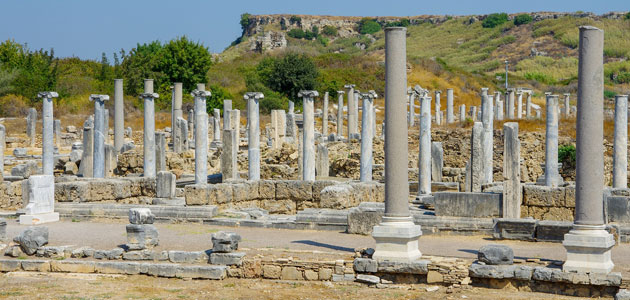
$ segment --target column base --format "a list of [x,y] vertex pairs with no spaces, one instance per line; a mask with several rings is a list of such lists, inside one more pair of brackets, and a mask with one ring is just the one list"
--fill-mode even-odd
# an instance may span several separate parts
[[375,251],[372,258],[379,261],[395,261],[406,262],[415,260],[421,257],[422,255],[418,248],[418,238],[422,235],[421,226],[414,224],[411,217],[396,218],[392,217],[383,217],[382,223],[374,227],[372,235],[376,242]]
[[579,225],[574,224],[570,232],[565,234],[563,244],[567,252],[567,259],[563,266],[563,271],[573,271],[595,273],[607,273],[611,272],[614,266],[611,257],[611,250],[615,243],[613,235],[607,232],[604,225],[599,226]]
[[59,213],[55,212],[50,212],[52,213],[32,214],[19,215],[19,224],[22,225],[36,225],[46,223],[55,222],[59,221]]

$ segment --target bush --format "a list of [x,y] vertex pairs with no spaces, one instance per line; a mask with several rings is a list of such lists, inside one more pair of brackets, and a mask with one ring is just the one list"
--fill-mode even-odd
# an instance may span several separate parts
[[518,26],[522,25],[527,24],[533,21],[532,17],[528,14],[523,14],[516,16],[514,19],[514,25]]
[[508,21],[508,15],[505,13],[494,13],[489,15],[483,20],[482,25],[483,28],[494,28]]
[[627,20],[630,20],[630,12],[628,12],[625,16],[626,21]]
[[299,17],[294,15],[292,16],[291,16],[289,20],[291,24],[300,24],[301,22],[301,17]]
[[215,108],[222,109],[223,107],[223,100],[228,99],[233,99],[233,96],[225,89],[218,85],[211,85],[206,89],[211,91],[211,97],[207,100],[206,105],[206,109],[209,114],[213,114],[212,113]]
[[561,145],[558,149],[558,162],[562,163],[564,169],[564,167],[575,168],[576,162],[576,149],[574,145],[568,144],[566,145]]
[[616,93],[614,91],[606,90],[604,92],[604,98],[611,99],[615,97],[616,95]]
[[240,23],[243,33],[244,33],[248,27],[250,23],[250,19],[248,19],[252,16],[248,13],[244,13],[242,14],[241,15]]
[[359,21],[358,28],[359,33],[364,34],[372,34],[377,32],[381,30],[381,25],[377,22],[375,20],[367,18],[363,18],[363,19]]
[[328,46],[329,40],[329,39],[322,36],[318,36],[317,39],[317,41],[325,47]]
[[336,27],[328,25],[325,25],[322,30],[322,32],[324,35],[331,36],[336,36],[338,33],[338,31]]
[[410,21],[407,19],[405,18],[398,21],[386,23],[385,27],[407,27],[410,25]]
[[287,36],[298,39],[303,39],[305,36],[305,32],[301,29],[291,29],[287,34],[289,35]]
[[257,67],[257,74],[263,83],[272,90],[290,98],[295,98],[300,90],[311,90],[315,88],[319,73],[313,61],[307,56],[303,54],[291,53],[287,53],[283,57],[277,58],[270,58],[262,60]]

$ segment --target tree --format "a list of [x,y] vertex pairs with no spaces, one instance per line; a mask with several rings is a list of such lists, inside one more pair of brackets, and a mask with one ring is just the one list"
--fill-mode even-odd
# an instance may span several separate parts
[[12,85],[14,80],[17,76],[18,71],[16,70],[5,70],[2,66],[2,64],[0,64],[0,96],[2,96],[12,92],[14,87]]
[[377,32],[381,30],[381,25],[377,22],[375,20],[367,18],[364,18],[359,21],[358,27],[358,31],[362,34],[372,34]]
[[528,14],[523,14],[516,16],[514,19],[514,24],[517,26],[527,24],[533,21],[533,18]]
[[322,30],[322,32],[324,35],[331,36],[336,36],[338,33],[338,31],[336,27],[329,25],[325,25]]
[[245,33],[250,24],[250,19],[251,15],[248,13],[245,13],[241,14],[240,24],[242,29],[242,32]]
[[487,28],[494,28],[508,21],[508,15],[505,13],[494,13],[489,15],[484,19],[482,23],[482,27]]
[[163,49],[163,47],[159,41],[154,41],[150,43],[139,44],[134,48],[130,50],[128,54],[123,54],[123,60],[121,65],[123,77],[125,81],[125,85],[124,85],[126,94],[137,96],[143,92],[143,80],[149,78],[161,82],[165,76],[159,70],[159,66]]
[[313,61],[307,56],[303,54],[291,53],[287,53],[282,57],[274,59],[272,65],[268,60],[262,67],[259,63],[258,70],[258,74],[264,84],[274,91],[278,92],[290,98],[295,98],[300,90],[310,90],[316,88],[317,78],[319,73]]
[[301,29],[300,29],[294,28],[296,29],[292,29],[286,34],[290,37],[298,39],[303,39],[305,36],[305,32]]
[[233,99],[232,94],[225,89],[218,85],[209,85],[209,89],[211,92],[211,97],[207,100],[206,105],[206,109],[209,114],[212,114],[213,110],[217,108],[222,110],[223,106],[223,100],[228,99]]

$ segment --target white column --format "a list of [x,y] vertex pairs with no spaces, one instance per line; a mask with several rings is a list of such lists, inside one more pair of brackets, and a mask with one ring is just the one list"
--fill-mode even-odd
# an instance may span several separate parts
[[110,99],[108,95],[93,95],[90,96],[90,101],[94,101],[94,137],[93,144],[94,142],[93,151],[93,178],[104,178],[106,173],[105,166],[105,137],[108,133],[105,124],[104,113],[105,115],[104,102]]
[[314,98],[319,96],[318,91],[306,90],[298,92],[298,97],[302,97],[303,101],[303,140],[302,144],[303,148],[303,163],[302,167],[303,177],[302,179],[306,181],[311,181],[315,180],[315,163],[314,130]]
[[628,188],[627,174],[628,162],[627,164],[628,131],[627,129],[628,125],[628,95],[617,95],[615,98],[614,143],[613,148],[613,188]]
[[144,100],[144,132],[143,151],[144,157],[143,161],[144,177],[156,177],[155,132],[155,115],[154,100],[160,96],[157,93],[153,93],[153,79],[144,79],[144,93],[139,96]]
[[260,180],[260,136],[259,113],[259,101],[265,97],[261,92],[249,92],[244,95],[244,99],[247,101],[248,123],[248,180]]
[[360,181],[363,182],[372,181],[372,172],[373,156],[372,141],[374,136],[372,122],[373,124],[373,117],[372,113],[373,109],[373,100],[378,96],[372,89],[367,93],[361,93],[363,111],[362,116],[361,138],[360,171]]
[[208,173],[207,168],[208,152],[208,118],[206,110],[206,99],[211,96],[211,92],[207,91],[201,90],[202,86],[198,86],[198,88],[192,91],[191,95],[194,99],[195,121],[195,179],[195,184],[206,184]]
[[[53,128],[53,98],[59,97],[56,92],[38,92],[38,98],[42,98],[43,103],[42,112],[43,136],[42,147],[42,167],[44,175],[53,175],[54,167],[54,151]],[[36,135],[34,131],[32,135]],[[3,159],[1,163],[5,163]]]
[[427,96],[420,98],[420,111],[419,158],[418,197],[426,196],[431,194],[431,108],[431,98]]

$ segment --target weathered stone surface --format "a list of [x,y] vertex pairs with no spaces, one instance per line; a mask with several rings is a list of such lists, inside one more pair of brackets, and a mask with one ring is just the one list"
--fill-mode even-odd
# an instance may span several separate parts
[[630,300],[630,290],[624,289],[620,289],[615,296],[614,300]]
[[168,258],[170,262],[177,263],[191,263],[208,262],[208,255],[203,251],[192,251],[194,252],[186,251],[168,251]]
[[242,265],[242,261],[244,256],[245,256],[245,253],[238,253],[232,252],[234,253],[211,253],[210,256],[210,262],[211,264],[220,265],[238,265],[238,266]]
[[38,248],[48,244],[48,227],[42,226],[37,227],[30,227],[25,230],[18,236],[13,239],[13,241],[19,244],[22,251],[28,255],[34,255]]
[[356,272],[369,272],[374,273],[378,271],[378,263],[376,260],[365,258],[355,258],[353,262],[353,267]]
[[296,268],[298,267],[294,267],[286,266],[288,267],[283,267],[281,273],[281,279],[284,280],[302,280],[304,279],[301,271]]
[[6,228],[7,224],[6,219],[2,218],[0,218],[0,240],[4,240],[7,238],[6,233]]
[[499,239],[529,240],[531,241],[535,240],[536,226],[538,221],[534,219],[509,219],[502,218],[498,219],[494,219],[493,222],[493,237]]
[[157,229],[153,225],[147,224],[129,224],[126,226],[127,236],[127,247],[131,250],[140,250],[157,246],[159,242],[158,233]]
[[93,256],[95,251],[93,248],[89,247],[82,247],[72,250],[71,255],[72,258],[82,258],[91,257]]
[[23,270],[26,271],[45,272],[49,272],[51,268],[50,263],[49,261],[43,260],[24,260],[21,265]]
[[314,281],[318,280],[319,276],[317,271],[311,270],[309,269],[305,269],[307,270],[304,270],[304,278],[309,281]]
[[129,211],[129,222],[132,224],[153,224],[154,222],[155,217],[149,208],[131,208]]
[[356,277],[356,281],[359,282],[370,284],[375,284],[380,283],[380,279],[378,276],[362,274],[358,274]]
[[470,277],[502,279],[507,278],[514,278],[514,274],[515,266],[509,265],[502,265],[498,266],[488,265],[484,265],[473,263],[469,268]]
[[259,189],[258,193],[260,199],[275,199],[276,190],[274,181],[268,180],[260,180],[259,182],[258,180]]
[[477,217],[481,218],[494,217],[499,217],[501,213],[501,195],[488,193],[465,193],[461,192],[457,193],[451,192],[439,192],[434,194],[435,216]]
[[514,270],[514,278],[516,279],[523,280],[527,280],[527,281],[531,280],[533,273],[534,268],[529,266],[516,266]]
[[[180,266],[176,268],[176,272],[174,277],[183,278],[202,279],[206,279],[221,280],[225,278],[227,274],[226,267],[224,266]],[[168,272],[165,277],[171,277]],[[160,272],[158,272],[158,276],[160,276]]]
[[157,173],[156,186],[156,193],[158,198],[171,198],[175,197],[176,183],[176,177],[173,173],[166,171],[160,171]]
[[278,279],[281,277],[281,273],[282,269],[280,266],[272,265],[264,265],[262,268],[263,273],[263,277],[269,279]]
[[319,280],[329,280],[332,278],[333,270],[329,268],[320,268],[318,273],[319,277]]
[[21,267],[21,262],[18,260],[4,260],[0,259],[0,272],[10,272],[19,270]]
[[430,262],[426,260],[415,260],[417,261],[405,262],[382,261],[378,263],[378,272],[389,273],[395,273],[418,274],[428,274],[428,265]]
[[555,187],[536,185],[523,185],[523,204],[530,206],[544,206],[565,207],[565,188],[561,187]]
[[213,252],[232,252],[238,250],[238,244],[241,240],[241,236],[239,234],[232,232],[218,231],[220,232],[213,233],[211,238],[213,245],[213,249],[212,247]]
[[95,250],[94,253],[93,257],[96,259],[103,259],[114,260],[121,259],[124,251],[120,248],[113,248],[115,249],[107,250]]
[[357,234],[362,234],[366,235],[371,234],[374,226],[380,223],[384,214],[384,203],[362,202],[358,207],[352,208],[349,210],[347,222],[348,224],[348,233]]
[[185,197],[186,205],[204,205],[208,204],[208,184],[192,184],[190,185],[186,185],[184,189],[185,189]]
[[313,181],[290,180],[276,181],[276,199],[290,199],[296,201],[306,201],[312,199]]
[[503,245],[493,244],[489,244],[491,245],[486,245],[480,248],[478,252],[478,260],[487,264],[492,265],[509,265],[513,264],[513,260],[514,256],[513,251],[509,246]]
[[233,202],[233,190],[231,184],[213,184],[208,186],[208,204],[224,204]]
[[16,166],[11,169],[11,174],[12,176],[16,176],[24,178],[27,178],[33,175],[37,174],[38,169],[37,162],[33,161],[29,161],[28,163],[22,164]]
[[328,186],[323,189],[320,194],[320,208],[342,209],[347,208],[354,202],[353,195],[353,189],[351,185],[345,184],[341,184],[339,185],[334,185]]
[[166,251],[162,251],[158,252],[151,250],[143,250],[139,251],[131,251],[123,253],[122,260],[153,260],[164,261],[169,259],[169,253]]
[[539,241],[564,241],[564,235],[569,232],[572,226],[573,226],[572,222],[552,221],[538,221],[536,228],[536,239]]
[[52,272],[75,273],[95,273],[95,263],[88,261],[50,261],[50,269]]

